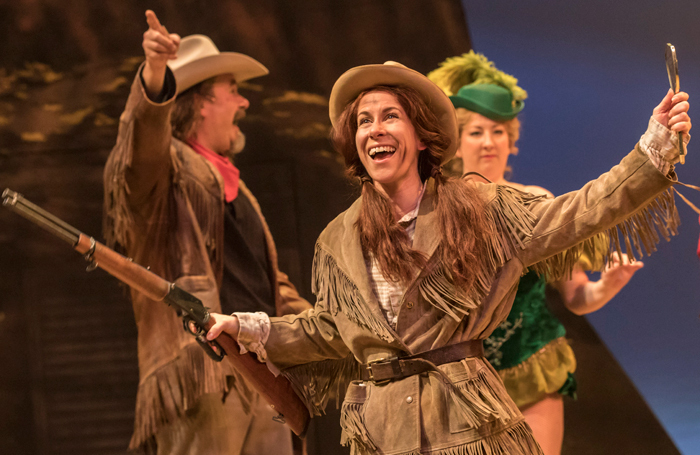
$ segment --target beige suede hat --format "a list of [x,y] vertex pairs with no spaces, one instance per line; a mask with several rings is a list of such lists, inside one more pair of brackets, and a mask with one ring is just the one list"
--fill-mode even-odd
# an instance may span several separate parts
[[330,96],[329,107],[329,113],[331,121],[334,126],[346,106],[353,101],[362,92],[374,86],[382,85],[391,86],[406,86],[415,89],[421,96],[428,107],[438,118],[452,141],[448,150],[446,150],[442,158],[443,163],[449,161],[454,155],[459,145],[459,131],[454,108],[450,100],[441,89],[422,74],[397,62],[389,61],[382,64],[365,65],[352,68],[340,76],[334,85]]
[[212,77],[223,74],[232,73],[238,83],[254,78],[269,74],[268,69],[258,61],[244,54],[231,52],[220,52],[211,39],[203,35],[191,35],[182,38],[177,55],[177,59],[169,61],[168,65],[173,72],[177,83],[177,91],[180,93],[197,84]]

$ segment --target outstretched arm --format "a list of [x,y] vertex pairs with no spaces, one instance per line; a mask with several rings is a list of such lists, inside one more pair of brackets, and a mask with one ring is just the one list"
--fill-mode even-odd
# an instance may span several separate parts
[[571,279],[558,282],[552,285],[561,293],[564,303],[569,310],[578,315],[584,315],[598,310],[606,304],[625,287],[636,271],[645,266],[640,260],[631,264],[626,254],[622,254],[622,259],[614,252],[612,260],[601,274],[599,281],[590,281],[586,273],[578,266],[573,270]]
[[[586,184],[582,189],[555,198],[535,201],[529,207],[530,212],[538,218],[521,258],[525,266],[530,266],[570,249],[586,239],[619,225],[627,239],[639,233],[646,246],[653,247],[654,235],[646,224],[663,222],[662,231],[668,227],[673,229],[675,225],[675,210],[672,203],[661,207],[655,200],[674,183],[676,178],[672,167],[678,160],[677,132],[682,132],[687,139],[691,125],[688,113],[688,95],[682,92],[674,95],[669,92],[655,109],[647,131],[634,151],[625,157],[620,164],[598,178]],[[657,211],[656,218],[643,216],[641,210]],[[633,215],[638,218],[631,226],[623,225]],[[625,231],[626,226],[633,231]]]

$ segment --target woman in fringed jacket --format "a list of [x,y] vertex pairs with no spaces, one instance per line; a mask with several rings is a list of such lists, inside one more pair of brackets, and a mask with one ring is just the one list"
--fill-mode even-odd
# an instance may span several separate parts
[[[484,341],[485,357],[498,372],[510,396],[521,411],[545,455],[560,455],[564,436],[564,396],[576,398],[576,357],[565,336],[565,327],[548,308],[545,288],[551,286],[558,290],[566,307],[575,314],[582,315],[597,311],[613,298],[643,265],[641,261],[630,262],[626,255],[615,255],[605,267],[595,250],[583,255],[573,270],[570,278],[549,283],[535,272],[529,272],[521,278],[511,311],[506,320]],[[509,170],[509,156],[518,153],[516,143],[520,135],[519,114],[523,108],[527,93],[517,85],[517,79],[499,70],[483,55],[472,51],[458,56],[449,58],[426,76],[447,94],[455,107],[460,134],[460,146],[456,153],[455,167],[462,167],[463,177],[510,186],[528,193],[554,196],[540,186],[524,185],[506,180]],[[590,281],[584,270],[601,270],[600,281]],[[597,244],[603,256],[607,250],[607,238]]]
[[653,128],[661,128],[661,137],[647,133],[621,163],[579,190],[553,199],[524,193],[510,187],[445,178],[440,166],[452,157],[460,143],[453,105],[438,87],[419,73],[393,62],[352,68],[337,80],[329,100],[334,144],[344,157],[349,175],[362,181],[362,196],[323,231],[315,248],[313,288],[318,298],[314,310],[274,319],[264,314],[213,315],[216,322],[207,336],[212,340],[223,330],[237,338],[243,351],[252,351],[273,370],[289,378],[313,415],[322,412],[330,394],[347,389],[341,412],[342,441],[356,454],[531,454],[542,453],[517,407],[508,396],[496,372],[483,357],[482,341],[508,316],[520,277],[527,269],[550,275],[565,275],[597,235],[608,235],[615,250],[622,244],[652,251],[659,239],[657,228],[665,238],[676,230],[677,216],[670,187],[676,180],[673,164],[677,159],[676,132],[689,132],[687,93],[668,94],[654,111]]

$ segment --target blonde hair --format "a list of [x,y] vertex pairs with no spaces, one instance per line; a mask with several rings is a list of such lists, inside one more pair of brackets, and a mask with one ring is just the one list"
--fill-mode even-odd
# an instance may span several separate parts
[[[497,122],[504,125],[509,139],[510,154],[517,155],[518,151],[516,144],[519,138],[521,124],[516,116],[512,119],[504,122]],[[456,114],[458,125],[460,142],[462,136],[462,132],[470,122],[475,112],[460,107],[456,109]],[[445,164],[445,168],[449,175],[456,176],[460,176],[464,173],[462,159],[456,158]],[[513,171],[509,165],[505,169],[505,174],[509,174]]]
[[[504,122],[497,122],[504,125],[509,139],[510,151],[511,155],[517,155],[518,149],[516,145],[515,145],[519,138],[520,134],[520,122],[516,116],[512,119]],[[458,124],[460,140],[464,128],[468,125],[472,118],[474,112],[461,107],[456,109],[456,115]]]

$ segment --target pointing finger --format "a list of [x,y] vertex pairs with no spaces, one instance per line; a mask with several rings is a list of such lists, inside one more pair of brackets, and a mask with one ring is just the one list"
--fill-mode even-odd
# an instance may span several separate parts
[[161,24],[156,15],[152,10],[147,10],[145,14],[148,25],[153,30],[163,34],[167,36],[168,35],[167,31],[163,25]]

